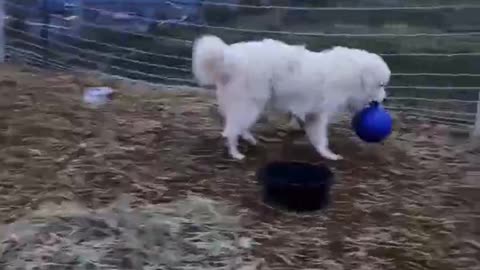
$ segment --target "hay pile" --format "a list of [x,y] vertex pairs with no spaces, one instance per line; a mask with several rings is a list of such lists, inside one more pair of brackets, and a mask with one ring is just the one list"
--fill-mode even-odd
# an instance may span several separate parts
[[251,245],[249,239],[240,236],[242,231],[238,217],[232,215],[227,207],[208,199],[192,196],[186,199],[167,204],[146,206],[135,210],[129,207],[129,203],[125,198],[108,208],[92,211],[74,204],[46,205],[31,216],[2,229],[0,249],[0,261],[2,269],[180,269],[237,269],[242,265],[248,264],[248,252]]
[[[452,137],[451,127],[399,118],[394,133],[384,145],[369,146],[357,141],[350,131],[332,127],[332,149],[346,157],[342,162],[323,161],[302,134],[294,135],[279,129],[277,123],[259,123],[255,131],[260,143],[255,147],[241,145],[248,158],[243,162],[231,161],[220,137],[221,127],[210,112],[215,100],[206,94],[190,93],[180,86],[174,91],[154,91],[142,83],[104,82],[93,76],[27,70],[9,66],[0,66],[0,191],[0,222],[12,225],[2,231],[0,269],[18,268],[73,269],[135,269],[230,269],[252,257],[264,258],[270,269],[387,270],[473,270],[480,266],[480,207],[478,203],[480,166],[479,149],[467,144],[462,136]],[[294,160],[328,164],[338,177],[332,191],[333,204],[325,211],[305,216],[281,212],[263,204],[255,173],[267,161],[279,159]],[[236,213],[241,213],[246,235],[256,241],[251,248],[243,248],[243,231],[237,222],[222,219],[232,215],[216,204],[214,208],[194,204],[182,209],[178,204],[190,193],[234,205]],[[84,107],[81,99],[86,86],[112,86],[118,93],[112,103],[98,111]],[[123,203],[108,208],[122,194],[129,194],[134,212]],[[94,211],[72,206],[68,202],[78,202]],[[35,216],[24,216],[33,209],[44,209]],[[194,217],[205,217],[198,228]],[[59,204],[55,213],[47,201]],[[191,207],[199,212],[179,211]],[[180,203],[189,206],[189,200]],[[153,227],[148,234],[144,230]]]

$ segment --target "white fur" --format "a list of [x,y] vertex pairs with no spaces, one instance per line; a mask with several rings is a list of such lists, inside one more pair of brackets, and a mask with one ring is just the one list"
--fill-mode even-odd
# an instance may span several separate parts
[[237,145],[240,136],[253,144],[257,142],[249,131],[269,102],[278,109],[288,113],[303,121],[308,138],[319,153],[327,159],[337,160],[342,158],[328,148],[328,125],[336,115],[347,110],[357,111],[372,101],[382,102],[386,97],[385,87],[390,80],[390,69],[380,56],[362,50],[338,47],[320,52],[309,51],[303,46],[295,46],[271,39],[266,39],[259,41],[242,42],[228,45],[216,36],[203,36],[195,41],[193,51],[193,74],[201,86],[215,85],[220,111],[226,120],[222,134],[227,140],[230,155],[237,159],[243,159],[244,155],[239,152]]

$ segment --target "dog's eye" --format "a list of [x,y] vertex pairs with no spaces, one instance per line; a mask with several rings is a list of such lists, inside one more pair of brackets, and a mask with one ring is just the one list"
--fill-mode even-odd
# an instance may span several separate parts
[[380,85],[379,85],[381,88],[385,87],[385,83],[380,83]]

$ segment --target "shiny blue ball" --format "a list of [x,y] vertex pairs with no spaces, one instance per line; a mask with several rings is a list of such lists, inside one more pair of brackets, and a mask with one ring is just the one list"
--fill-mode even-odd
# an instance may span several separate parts
[[393,121],[389,113],[377,102],[373,102],[367,107],[362,110],[355,115],[352,121],[352,127],[356,134],[364,141],[370,143],[377,143],[382,141],[390,135],[392,131]]

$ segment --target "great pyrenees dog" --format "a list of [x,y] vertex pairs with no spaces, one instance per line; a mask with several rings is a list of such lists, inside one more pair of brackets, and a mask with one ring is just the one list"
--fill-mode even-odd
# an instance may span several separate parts
[[290,45],[280,41],[269,39],[235,43],[229,45],[216,36],[206,35],[195,40],[193,48],[192,67],[194,76],[200,86],[215,86],[219,110],[225,121],[222,136],[226,139],[229,153],[232,158],[240,160],[245,157],[238,149],[238,139],[242,138],[252,144],[256,144],[256,140],[250,131],[267,105],[272,104],[274,108],[293,116],[302,124],[311,143],[322,157],[332,160],[338,160],[343,158],[330,150],[328,139],[328,126],[336,116],[342,113],[359,111],[372,101],[382,102],[386,97],[385,88],[389,81],[391,73],[389,67],[380,56],[363,50],[338,47],[319,52],[310,51],[303,46]]

